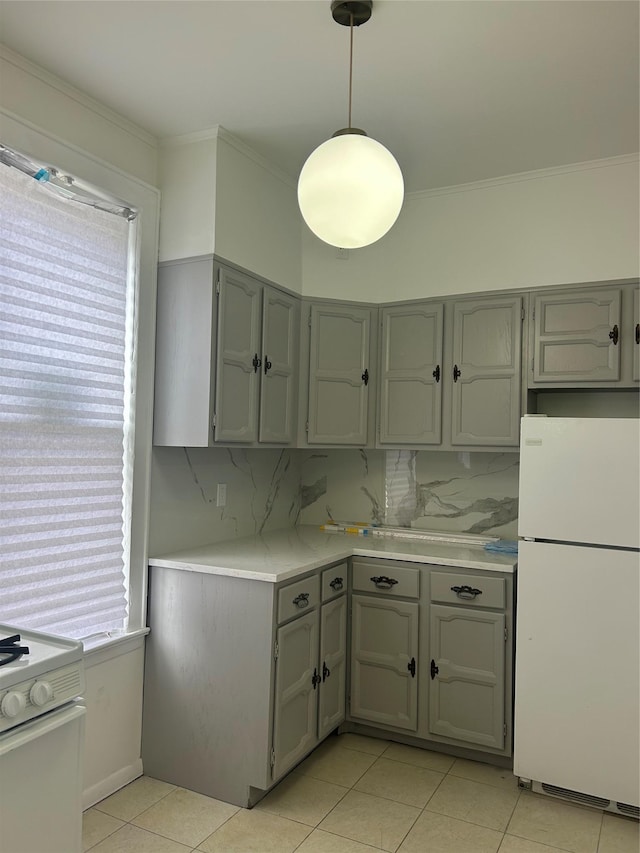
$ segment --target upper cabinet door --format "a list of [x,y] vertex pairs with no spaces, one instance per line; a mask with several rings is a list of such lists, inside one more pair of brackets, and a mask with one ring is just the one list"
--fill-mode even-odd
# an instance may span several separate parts
[[620,311],[621,301],[621,290],[608,288],[603,290],[571,291],[556,294],[548,293],[538,295],[533,299],[534,313],[534,328],[533,383],[572,383],[617,381],[620,377],[620,346],[619,342],[621,319]]
[[519,442],[521,367],[522,306],[520,297],[482,298],[457,302],[453,306],[452,377],[452,410],[451,445],[480,445],[517,446]]
[[367,442],[368,400],[371,367],[369,363],[371,314],[370,309],[336,305],[312,305],[311,310],[308,430],[308,443],[364,446]]
[[384,444],[399,444],[418,445],[439,444],[441,440],[442,392],[443,305],[429,303],[390,307],[382,310],[381,375],[380,426],[379,443]]
[[262,353],[260,343],[262,286],[250,277],[228,269],[220,268],[220,289],[218,307],[218,330],[215,411],[216,417],[215,442],[252,442],[257,440],[258,408],[258,386],[262,364]]
[[298,302],[284,293],[265,286],[263,300],[262,337],[262,352],[259,435],[259,442],[290,444],[294,437],[294,407],[296,368],[298,357],[297,347],[298,337]]

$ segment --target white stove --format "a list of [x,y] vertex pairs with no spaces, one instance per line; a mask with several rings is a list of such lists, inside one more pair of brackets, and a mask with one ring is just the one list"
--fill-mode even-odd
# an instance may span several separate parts
[[0,853],[31,853],[45,850],[49,853],[82,853],[82,782],[85,709],[79,699],[85,688],[82,642],[0,624],[0,827]]
[[[20,629],[16,627],[0,624],[0,733],[50,711],[82,695],[84,688],[83,646],[81,642],[44,633]],[[20,654],[18,650],[28,648],[28,653]]]

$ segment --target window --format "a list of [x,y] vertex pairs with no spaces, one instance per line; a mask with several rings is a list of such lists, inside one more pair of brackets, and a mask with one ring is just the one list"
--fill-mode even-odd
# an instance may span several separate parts
[[0,621],[20,627],[29,627],[80,638],[127,629],[134,407],[134,292],[131,260],[136,225],[126,217],[68,199],[70,192],[56,192],[25,174],[0,162],[0,516]]

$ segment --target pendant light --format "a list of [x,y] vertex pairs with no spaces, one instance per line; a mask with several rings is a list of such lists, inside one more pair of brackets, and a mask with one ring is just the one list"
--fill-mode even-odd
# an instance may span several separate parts
[[298,203],[305,222],[315,235],[330,245],[347,249],[367,246],[381,238],[394,224],[400,212],[404,197],[404,183],[400,168],[394,157],[382,144],[367,136],[365,131],[351,126],[352,75],[353,63],[353,28],[370,20],[372,9],[372,0],[334,0],[331,5],[332,16],[336,22],[350,28],[349,104],[348,127],[335,132],[332,137],[314,150],[303,165],[298,182]]

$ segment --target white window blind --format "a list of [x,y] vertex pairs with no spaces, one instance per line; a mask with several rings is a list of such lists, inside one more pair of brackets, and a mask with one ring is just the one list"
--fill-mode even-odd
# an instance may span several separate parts
[[31,627],[78,638],[121,630],[126,626],[132,430],[132,299],[128,283],[130,224],[122,217],[66,200],[24,174],[0,164],[0,621],[25,628]]

